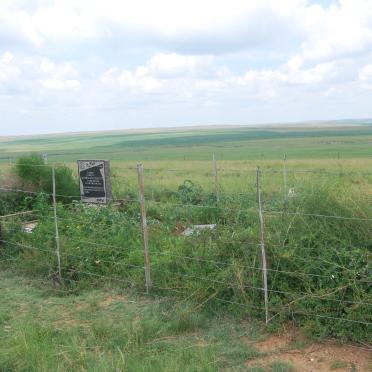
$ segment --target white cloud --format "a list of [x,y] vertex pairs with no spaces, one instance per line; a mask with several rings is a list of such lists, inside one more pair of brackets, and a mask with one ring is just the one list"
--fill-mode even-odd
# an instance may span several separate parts
[[75,80],[71,80],[51,79],[45,79],[41,81],[43,87],[47,89],[59,89],[57,90],[66,89],[77,89],[81,87],[81,85],[79,81]]
[[372,90],[372,64],[367,64],[360,69],[358,76],[358,80],[361,86],[366,89],[368,90]]
[[173,53],[169,54],[162,53],[154,55],[146,64],[139,66],[132,70],[121,70],[117,67],[111,68],[102,75],[100,80],[103,84],[112,88],[118,88],[134,94],[167,94],[179,96],[190,96],[190,92],[196,84],[200,85],[200,81],[211,75],[215,78],[218,70],[214,63],[214,58],[209,56],[201,56],[181,55]]
[[258,99],[270,99],[277,96],[292,87],[311,91],[315,89],[320,92],[326,90],[329,83],[342,76],[342,71],[331,62],[317,64],[305,69],[304,61],[298,56],[293,57],[286,63],[275,69],[250,69],[240,75],[234,74],[225,67],[218,66],[214,60],[208,57],[183,56],[174,54],[163,54],[154,56],[145,64],[137,67],[132,70],[121,70],[117,67],[111,68],[101,76],[100,81],[103,86],[111,90],[111,94],[115,93],[125,101],[135,96],[138,101],[149,102],[147,95],[164,97],[164,101],[188,100],[195,98],[208,101],[211,96],[222,102],[226,96],[235,96],[237,100]]
[[38,46],[58,42],[78,42],[90,40],[123,40],[134,47],[138,45],[169,46],[179,52],[201,53],[234,51],[244,49],[255,48],[260,45],[279,45],[282,49],[300,25],[297,20],[300,10],[307,6],[305,0],[288,0],[279,2],[275,0],[223,0],[219,1],[209,0],[200,1],[196,0],[181,1],[163,0],[156,1],[142,0],[133,1],[99,0],[58,0],[41,2],[33,7],[28,4],[37,2],[30,0],[25,0],[0,6],[0,39],[14,41],[24,40]]
[[[372,112],[367,103],[361,111],[356,97],[362,97],[361,102],[370,98],[372,87],[372,0],[335,0],[327,7],[314,4],[314,0],[191,0],[185,1],[163,0],[154,1],[80,0],[2,0],[0,7],[0,109],[9,106],[14,111],[26,106],[30,109],[52,104],[63,110],[73,106],[85,114],[89,112],[132,110],[136,112],[154,109],[151,119],[172,107],[177,115],[205,119],[213,110],[222,112],[244,120],[248,107],[264,107],[248,121],[259,121],[267,112],[278,113],[277,120],[283,120],[297,110],[297,106],[309,107],[306,114],[313,118],[315,102],[321,107],[323,98],[339,117],[347,107],[355,114],[347,116],[363,116],[358,112]],[[199,107],[209,108],[202,114],[198,111]]]
[[49,90],[75,90],[80,88],[81,84],[78,79],[78,72],[71,63],[56,63],[47,58],[35,57],[29,57],[23,58],[14,56],[11,52],[5,52],[0,58],[0,93],[7,95],[20,94],[28,95],[31,100],[43,94]]
[[90,40],[123,40],[127,43],[168,46],[182,52],[182,48],[188,48],[189,52],[203,52],[203,47],[208,52],[227,52],[234,50],[254,49],[260,47],[273,48],[279,51],[286,47],[286,42],[302,44],[304,54],[306,58],[315,59],[360,52],[371,46],[372,38],[372,2],[368,0],[340,0],[328,8],[313,4],[308,0],[219,0],[191,0],[185,1],[163,0],[154,1],[146,0],[129,1],[105,0],[61,0],[39,1],[31,0],[3,1],[0,7],[0,39],[11,41],[22,40],[40,46],[49,42],[76,42]]
[[372,64],[369,64],[362,67],[359,73],[359,80],[362,82],[371,82],[372,84]]
[[13,81],[18,79],[20,75],[21,72],[19,68],[13,64],[14,58],[13,54],[9,52],[5,52],[0,58],[0,83],[2,82]]
[[118,40],[134,47],[139,44],[167,47],[179,52],[204,53],[216,53],[263,48],[280,51],[302,44],[304,57],[312,60],[363,52],[372,45],[372,2],[368,0],[341,0],[326,8],[313,4],[308,0],[220,0],[192,0],[184,1],[164,0],[152,1],[146,0],[128,1],[106,0],[103,4],[102,0],[61,0],[39,1],[25,0],[13,2],[9,1],[0,6],[0,39],[21,40],[40,46],[46,43],[65,42],[79,42],[89,40]]
[[160,53],[155,55],[154,55],[146,66],[140,66],[137,70],[137,75],[145,75],[149,74],[161,78],[169,78],[182,76],[190,77],[203,75],[209,72],[214,66],[214,56],[208,56],[182,55],[174,53],[167,54],[165,53]]
[[341,0],[338,4],[325,9],[320,6],[312,6],[303,11],[303,15],[302,19],[305,36],[302,46],[304,57],[308,59],[315,60],[353,55],[370,50],[372,45],[372,2],[369,0]]

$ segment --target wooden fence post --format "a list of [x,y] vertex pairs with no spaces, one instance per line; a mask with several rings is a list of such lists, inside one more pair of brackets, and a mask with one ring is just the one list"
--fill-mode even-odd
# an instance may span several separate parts
[[216,200],[218,204],[220,200],[219,190],[218,179],[218,175],[217,162],[215,157],[215,153],[213,153],[213,166],[214,176],[215,190]]
[[3,243],[3,239],[2,226],[2,220],[0,217],[0,245],[4,244]]
[[55,169],[55,165],[53,162],[52,168],[52,172],[53,192],[53,206],[54,212],[55,230],[56,250],[57,261],[58,269],[58,278],[60,282],[62,282],[61,265],[60,253],[59,236],[58,226],[57,213],[56,192],[56,188]]
[[260,237],[261,259],[262,271],[263,283],[263,287],[265,307],[265,319],[267,325],[269,320],[268,315],[268,296],[267,273],[267,266],[265,249],[264,234],[264,221],[262,201],[261,190],[261,174],[260,167],[257,167],[256,176],[257,196],[258,208],[260,227]]
[[137,167],[139,190],[140,205],[141,219],[141,227],[143,240],[144,258],[144,263],[146,292],[149,293],[149,290],[152,285],[151,279],[150,268],[150,263],[148,243],[148,235],[146,213],[145,205],[144,186],[144,182],[143,165],[138,163]]
[[287,181],[287,171],[286,164],[287,156],[285,152],[283,159],[283,178],[284,196],[284,210],[287,210],[288,198]]

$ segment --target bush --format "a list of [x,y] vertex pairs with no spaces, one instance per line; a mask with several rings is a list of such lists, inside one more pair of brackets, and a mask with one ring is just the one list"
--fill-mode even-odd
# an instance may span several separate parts
[[0,216],[2,216],[20,211],[27,210],[32,208],[34,198],[31,196],[26,196],[22,193],[15,191],[9,192],[0,192]]
[[[20,179],[24,186],[31,188],[34,192],[43,192],[51,195],[53,191],[52,178],[52,170],[51,166],[45,165],[42,156],[35,154],[30,154],[32,155],[23,156],[18,159],[15,166],[15,173]],[[75,198],[79,198],[79,188],[78,183],[73,174],[71,169],[62,165],[58,165],[55,169],[56,189],[57,199],[64,202],[70,202]]]

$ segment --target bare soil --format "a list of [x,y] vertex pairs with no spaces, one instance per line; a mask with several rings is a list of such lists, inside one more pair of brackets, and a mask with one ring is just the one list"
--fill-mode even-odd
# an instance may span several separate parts
[[274,335],[267,337],[264,341],[255,342],[247,341],[261,352],[264,356],[247,361],[246,365],[250,367],[257,366],[268,368],[269,365],[275,362],[282,362],[291,365],[295,371],[308,372],[350,371],[357,372],[372,372],[372,350],[367,346],[340,345],[335,342],[314,343],[306,344],[305,338],[302,335],[289,332],[282,335]]

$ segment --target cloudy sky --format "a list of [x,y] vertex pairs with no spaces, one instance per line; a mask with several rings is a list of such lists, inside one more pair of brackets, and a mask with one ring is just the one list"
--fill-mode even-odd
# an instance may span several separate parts
[[372,117],[372,0],[115,0],[0,0],[0,135],[129,128],[211,124],[244,124],[310,120]]

